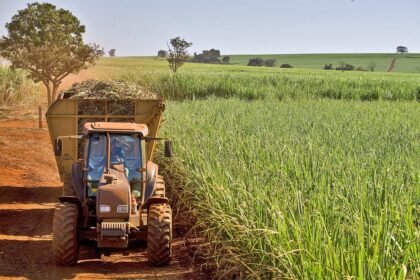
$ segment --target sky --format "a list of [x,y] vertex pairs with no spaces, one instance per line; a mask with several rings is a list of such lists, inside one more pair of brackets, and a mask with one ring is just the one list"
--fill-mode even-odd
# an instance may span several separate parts
[[[395,52],[396,47],[400,45],[407,46],[410,52],[420,53],[420,0],[254,0],[209,0],[205,1],[193,0],[52,0],[48,2],[72,12],[87,29],[83,39],[88,43],[97,43],[107,51],[114,47],[118,56],[156,55],[159,49],[167,49],[167,43],[170,38],[180,36],[193,43],[190,53],[212,48],[220,49],[222,54],[277,54],[300,53],[372,53]],[[7,35],[7,31],[4,26],[18,10],[25,8],[26,4],[34,1],[8,0],[0,0],[0,36]]]

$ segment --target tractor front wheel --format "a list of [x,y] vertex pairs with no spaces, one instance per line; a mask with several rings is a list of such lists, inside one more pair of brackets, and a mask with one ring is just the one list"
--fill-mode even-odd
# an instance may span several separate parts
[[54,214],[53,225],[53,254],[56,265],[68,266],[76,264],[78,260],[79,251],[79,247],[77,235],[78,213],[78,209],[76,205],[71,203],[64,203],[59,205]]
[[164,198],[165,196],[165,185],[164,180],[162,175],[158,175],[157,178],[155,185],[155,188],[153,193],[153,197],[159,197]]
[[157,204],[152,204],[149,209],[148,218],[147,249],[147,254],[149,263],[154,266],[164,266],[169,264],[171,259],[172,250],[171,246],[172,236],[172,213],[171,209],[169,205],[164,203]]

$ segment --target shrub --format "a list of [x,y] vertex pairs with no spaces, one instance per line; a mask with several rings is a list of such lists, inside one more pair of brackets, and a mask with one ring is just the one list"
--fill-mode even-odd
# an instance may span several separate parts
[[194,57],[190,59],[191,62],[204,63],[208,63],[219,64],[220,62],[220,58],[219,60],[220,54],[220,50],[212,49],[208,50],[203,50],[202,53],[196,54],[198,53],[194,53]]
[[294,67],[290,64],[283,64],[279,67],[282,68],[292,68]]
[[264,61],[264,66],[269,67],[274,67],[276,63],[276,59],[268,59]]
[[336,68],[336,70],[347,71],[352,71],[356,68],[353,65],[349,64],[342,64],[342,65]]
[[229,56],[225,56],[224,58],[223,56],[222,62],[225,64],[229,64],[230,62],[230,57]]
[[110,57],[115,57],[116,51],[116,49],[110,49],[108,53]]
[[367,71],[367,70],[360,66],[356,68],[355,71]]
[[325,64],[323,69],[326,70],[334,70],[333,64]]
[[158,57],[161,58],[166,58],[167,56],[167,51],[163,50],[159,50],[158,53]]
[[264,60],[260,58],[251,58],[253,59],[249,59],[249,61],[247,65],[248,66],[263,66],[264,64]]

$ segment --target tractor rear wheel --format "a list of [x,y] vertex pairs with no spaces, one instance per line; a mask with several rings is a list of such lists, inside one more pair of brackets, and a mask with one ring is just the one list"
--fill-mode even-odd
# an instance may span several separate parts
[[78,214],[78,210],[77,205],[70,203],[64,203],[59,205],[54,214],[53,225],[53,254],[56,265],[68,266],[76,264],[78,260],[79,251],[79,247],[77,235]]
[[169,204],[162,203],[158,204],[152,204],[149,209],[148,218],[147,248],[147,254],[149,263],[154,266],[164,266],[169,264],[171,259],[172,250],[171,246],[172,236],[172,212]]
[[162,175],[158,175],[156,179],[155,188],[153,193],[153,197],[165,197],[165,187],[164,180]]

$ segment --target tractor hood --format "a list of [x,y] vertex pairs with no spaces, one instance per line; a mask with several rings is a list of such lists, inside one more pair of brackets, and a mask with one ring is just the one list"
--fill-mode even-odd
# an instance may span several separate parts
[[123,165],[113,165],[110,169],[108,174],[104,173],[102,176],[98,190],[96,202],[96,208],[98,220],[101,221],[105,219],[120,220],[128,221],[129,219],[131,208],[130,185],[126,176],[124,173],[124,169]]

